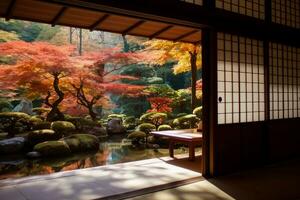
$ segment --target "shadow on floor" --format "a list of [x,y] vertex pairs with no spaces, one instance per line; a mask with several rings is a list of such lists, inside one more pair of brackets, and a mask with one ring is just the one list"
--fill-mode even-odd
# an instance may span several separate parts
[[180,167],[190,170],[200,173],[202,172],[202,156],[196,156],[194,161],[189,161],[187,157],[181,158],[176,158],[172,160],[166,161],[166,163]]

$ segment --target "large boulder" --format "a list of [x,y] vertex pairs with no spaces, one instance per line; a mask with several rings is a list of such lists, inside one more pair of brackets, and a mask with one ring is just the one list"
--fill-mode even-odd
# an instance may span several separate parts
[[23,148],[25,143],[25,139],[22,137],[16,137],[12,138],[3,140],[0,141],[0,153],[7,154],[11,154],[20,152]]
[[126,128],[122,125],[122,120],[118,118],[114,118],[110,120],[109,120],[107,124],[107,130],[108,134],[121,134],[126,132]]
[[33,105],[32,107],[32,102],[28,100],[23,99],[13,110],[13,112],[22,112],[30,115],[34,112],[32,112]]
[[93,135],[87,134],[75,134],[61,139],[67,143],[72,153],[75,152],[80,152],[93,151],[97,151],[99,148],[99,141],[97,137]]
[[39,143],[41,143],[47,141],[54,141],[59,139],[63,136],[59,133],[56,133],[55,131],[48,129],[44,129],[42,130],[38,130],[32,131],[28,133],[28,143],[33,146]]
[[38,152],[43,156],[63,156],[68,155],[71,153],[70,149],[68,145],[65,141],[61,141],[61,140],[59,141],[48,141],[41,143],[38,144],[33,147],[34,151]]
[[72,123],[68,121],[53,121],[51,125],[51,129],[55,131],[55,132],[61,134],[59,135],[67,136],[71,135],[76,129],[75,125]]

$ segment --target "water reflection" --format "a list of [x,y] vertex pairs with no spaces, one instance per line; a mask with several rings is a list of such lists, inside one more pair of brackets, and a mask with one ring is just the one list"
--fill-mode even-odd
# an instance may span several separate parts
[[[168,149],[160,149],[156,150],[152,149],[146,149],[142,147],[133,147],[130,142],[119,138],[112,138],[108,141],[100,144],[100,148],[98,152],[87,153],[83,154],[78,154],[67,157],[55,158],[42,159],[28,160],[25,156],[21,155],[9,156],[0,156],[0,179],[12,178],[16,178],[34,175],[38,175],[49,174],[57,172],[93,167],[118,163],[140,160],[158,157],[167,156],[168,154]],[[186,148],[180,148],[175,151],[177,154],[186,152]]]

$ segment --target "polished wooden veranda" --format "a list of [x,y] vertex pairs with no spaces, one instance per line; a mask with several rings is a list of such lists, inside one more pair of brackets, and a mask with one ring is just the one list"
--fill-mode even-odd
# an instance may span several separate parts
[[199,28],[162,22],[161,20],[150,20],[145,18],[128,16],[115,14],[101,11],[101,7],[97,8],[96,3],[93,9],[82,6],[69,6],[55,2],[39,0],[0,0],[0,16],[7,20],[12,19],[18,19],[44,23],[51,24],[52,26],[59,25],[82,28],[92,30],[99,30],[106,31],[128,35],[142,36],[150,38],[155,38],[192,43],[199,43],[201,39],[201,33]]

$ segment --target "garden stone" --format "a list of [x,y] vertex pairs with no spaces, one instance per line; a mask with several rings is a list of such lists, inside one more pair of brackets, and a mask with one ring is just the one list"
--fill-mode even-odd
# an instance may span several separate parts
[[11,154],[20,152],[24,146],[25,142],[25,139],[22,137],[16,137],[12,138],[3,140],[0,141],[0,152],[3,153]]
[[68,145],[72,153],[77,152],[95,151],[99,149],[99,141],[97,137],[93,135],[87,134],[76,134],[60,139],[63,140]]
[[65,141],[45,141],[47,142],[40,143],[36,145],[35,145],[33,149],[38,152],[43,156],[62,156],[69,155],[71,152],[69,147]]
[[32,110],[33,106],[32,107],[32,102],[27,100],[21,100],[21,101],[13,110],[13,112],[21,112],[31,115],[33,114]]
[[118,118],[114,118],[110,120],[109,119],[107,126],[107,132],[110,134],[121,134],[126,132],[126,128],[122,125],[122,120]]
[[29,158],[37,158],[41,157],[41,154],[40,153],[36,151],[31,151],[33,152],[29,152],[25,155]]

